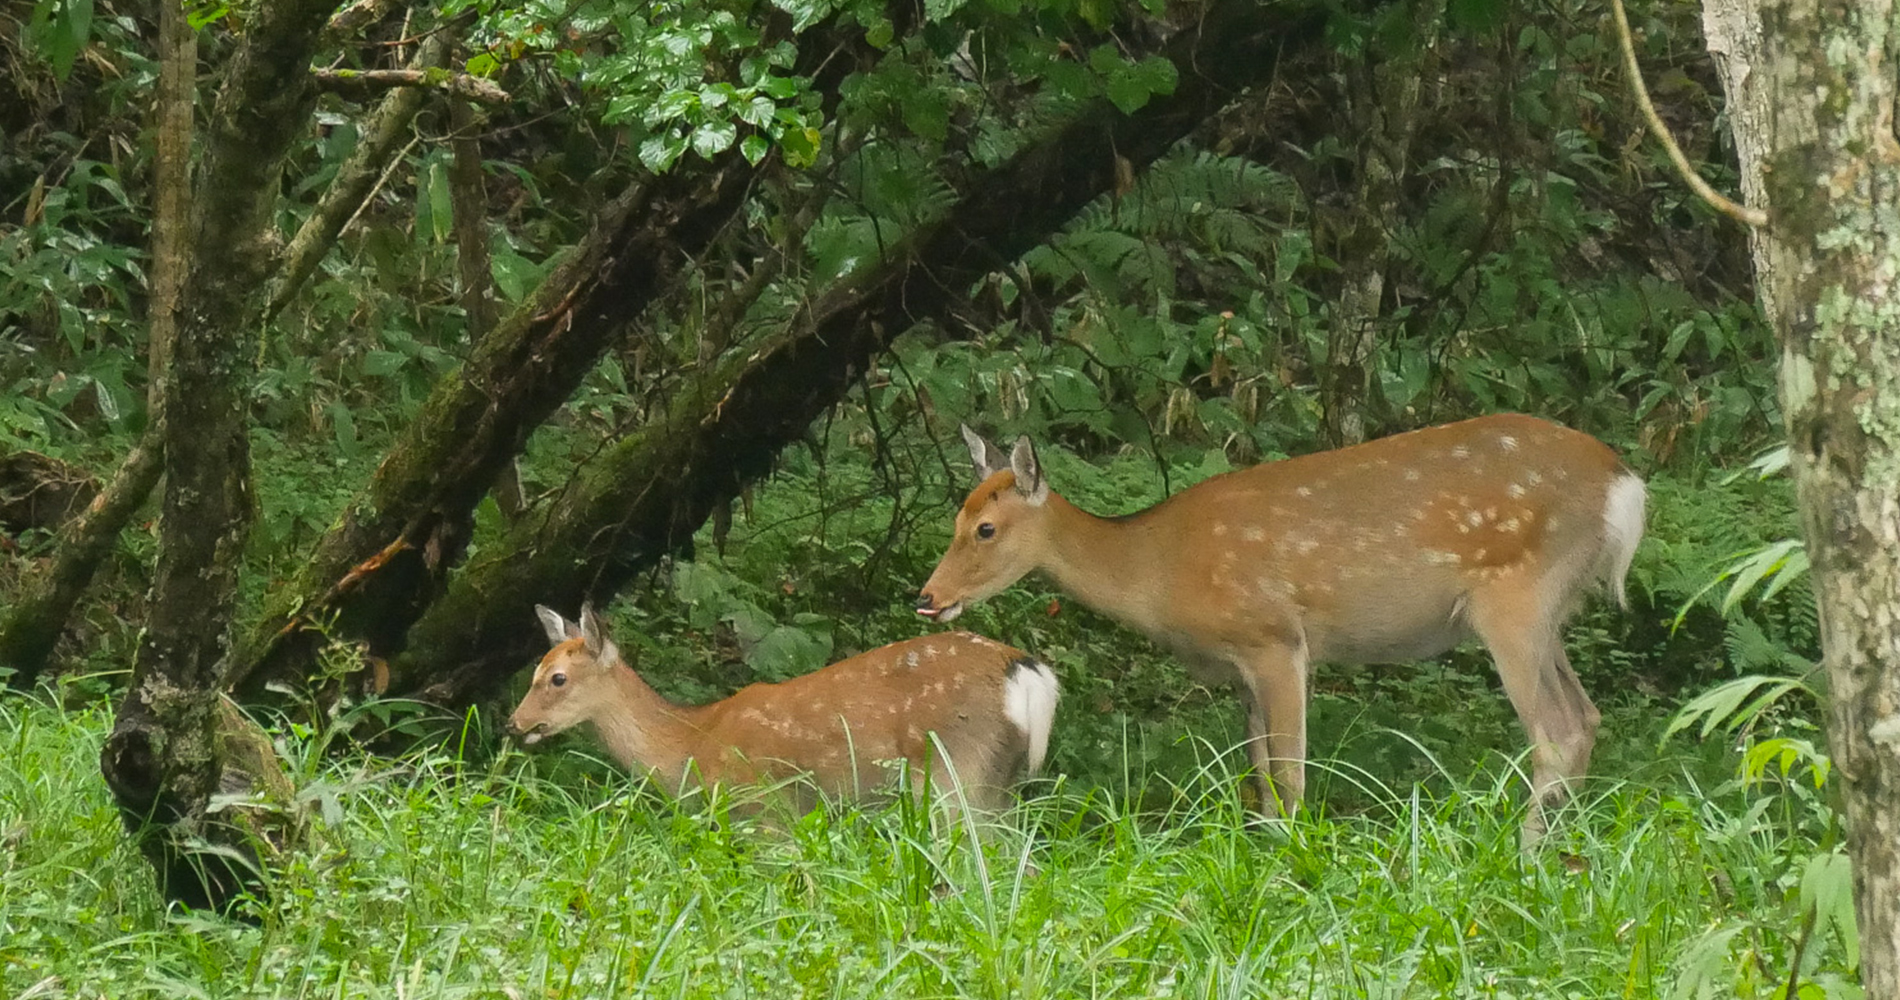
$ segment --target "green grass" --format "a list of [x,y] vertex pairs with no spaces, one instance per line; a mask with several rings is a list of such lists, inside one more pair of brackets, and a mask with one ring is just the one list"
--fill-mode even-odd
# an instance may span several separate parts
[[[1655,744],[1654,705],[1613,706],[1596,777],[1559,820],[1552,848],[1527,861],[1516,848],[1523,786],[1501,749],[1475,753],[1418,783],[1336,762],[1310,813],[1289,824],[1248,822],[1226,756],[1160,725],[1131,728],[1123,770],[1046,779],[977,846],[912,810],[811,815],[782,832],[672,808],[625,781],[570,766],[573,751],[472,760],[313,758],[303,742],[285,746],[307,789],[329,802],[313,848],[276,876],[277,900],[259,928],[163,911],[146,865],[128,845],[95,766],[108,715],[9,697],[0,713],[0,996],[537,997],[1642,997],[1670,995],[1674,961],[1714,929],[1752,920],[1721,955],[1758,953],[1762,969],[1782,968],[1796,924],[1784,899],[1790,867],[1816,847],[1757,794],[1702,786],[1719,749]],[[1840,963],[1832,943],[1819,941],[1808,964]]]

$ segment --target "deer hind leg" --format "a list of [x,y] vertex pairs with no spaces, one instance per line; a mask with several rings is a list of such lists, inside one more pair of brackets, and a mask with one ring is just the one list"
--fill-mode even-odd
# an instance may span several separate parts
[[1270,814],[1277,806],[1279,813],[1290,815],[1303,799],[1305,784],[1307,689],[1308,664],[1304,645],[1282,645],[1254,650],[1239,663],[1247,701],[1247,747],[1260,794],[1259,809]]
[[1504,687],[1532,746],[1532,804],[1521,832],[1524,848],[1533,847],[1546,831],[1545,808],[1561,803],[1568,796],[1570,785],[1585,775],[1601,716],[1586,695],[1562,648],[1561,621],[1549,611],[1534,581],[1513,574],[1472,595],[1468,610],[1470,622],[1491,652]]

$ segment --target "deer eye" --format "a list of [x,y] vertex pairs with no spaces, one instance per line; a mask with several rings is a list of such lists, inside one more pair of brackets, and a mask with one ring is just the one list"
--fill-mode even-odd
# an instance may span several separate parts
[[985,522],[978,525],[976,532],[976,536],[980,539],[987,540],[993,538],[996,532],[996,527],[994,523]]
[[567,677],[565,673],[555,673],[549,676],[549,685],[556,688],[564,686],[567,681]]

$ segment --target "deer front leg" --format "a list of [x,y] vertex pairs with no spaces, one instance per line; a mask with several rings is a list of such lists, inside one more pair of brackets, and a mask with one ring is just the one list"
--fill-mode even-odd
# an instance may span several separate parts
[[1248,749],[1260,793],[1261,813],[1269,813],[1276,805],[1279,813],[1290,816],[1303,798],[1305,783],[1307,688],[1307,659],[1303,645],[1276,644],[1251,651],[1238,665],[1248,703]]

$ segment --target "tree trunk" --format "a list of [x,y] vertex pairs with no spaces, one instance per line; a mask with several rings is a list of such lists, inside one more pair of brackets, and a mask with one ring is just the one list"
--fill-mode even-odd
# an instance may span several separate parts
[[165,476],[157,565],[148,623],[137,653],[133,676],[101,755],[101,769],[133,838],[156,870],[165,897],[199,907],[228,910],[245,894],[262,895],[252,839],[207,806],[222,777],[219,682],[239,565],[252,514],[244,393],[255,351],[250,340],[263,310],[259,290],[270,256],[262,245],[278,194],[278,173],[291,142],[308,126],[316,95],[305,71],[333,0],[270,0],[258,6],[232,59],[208,124],[207,144],[194,203],[190,263],[179,305],[176,337],[161,385]]
[[1768,211],[1768,225],[1753,232],[1758,294],[1783,343],[1781,393],[1817,601],[1829,688],[1829,745],[1841,786],[1855,885],[1866,997],[1900,997],[1900,656],[1900,446],[1900,177],[1900,144],[1894,133],[1895,66],[1900,63],[1900,28],[1893,0],[1708,0],[1704,28],[1727,88],[1746,201]]
[[1315,8],[1263,8],[1247,0],[1231,0],[1212,9],[1201,23],[1171,39],[1165,54],[1183,69],[1176,91],[1127,116],[1102,101],[998,167],[971,178],[942,220],[893,245],[885,259],[819,298],[775,342],[726,363],[676,392],[667,413],[605,452],[545,516],[527,519],[482,560],[466,569],[414,631],[411,656],[398,663],[392,690],[455,705],[494,690],[532,657],[541,637],[530,610],[535,602],[576,607],[585,596],[600,600],[667,553],[682,549],[713,509],[768,473],[776,454],[839,400],[890,339],[921,321],[945,321],[975,282],[1044,240],[1088,203],[1114,188],[1117,156],[1144,167],[1222,107],[1237,89],[1270,79],[1282,55],[1319,42],[1325,15]]
[[[604,212],[593,233],[547,278],[533,296],[478,344],[459,370],[445,377],[375,471],[369,486],[344,512],[340,524],[325,534],[296,580],[275,597],[262,624],[239,649],[231,682],[243,697],[255,697],[270,680],[293,680],[305,674],[323,637],[315,623],[328,621],[331,635],[365,642],[372,655],[389,656],[402,649],[408,629],[436,598],[467,543],[475,507],[535,429],[567,399],[598,360],[653,303],[673,288],[685,262],[702,254],[736,217],[760,172],[733,149],[711,161],[681,161],[667,174],[630,191]],[[801,34],[796,72],[812,75],[830,113],[845,75],[881,56],[862,39],[863,28],[836,19]],[[891,13],[899,31],[907,30],[910,5],[895,4]]]

